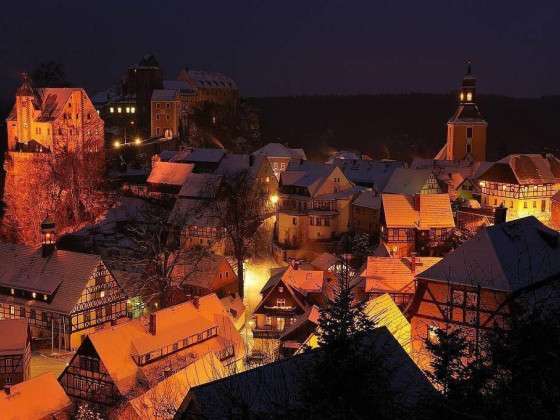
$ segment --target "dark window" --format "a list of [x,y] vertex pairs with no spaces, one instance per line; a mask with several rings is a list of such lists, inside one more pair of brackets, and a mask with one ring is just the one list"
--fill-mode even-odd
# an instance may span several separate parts
[[20,308],[20,316],[21,318],[25,318],[26,314],[25,308],[26,307],[22,306]]
[[472,138],[473,136],[473,128],[471,127],[467,127],[467,138]]
[[36,311],[33,309],[31,309],[30,312],[30,318],[35,320],[36,318]]

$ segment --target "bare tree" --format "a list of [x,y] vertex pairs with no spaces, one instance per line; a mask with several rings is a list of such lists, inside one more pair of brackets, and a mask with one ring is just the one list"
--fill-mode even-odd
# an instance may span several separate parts
[[252,246],[256,238],[257,231],[270,214],[270,209],[267,203],[269,198],[265,189],[260,188],[259,184],[248,171],[242,171],[236,174],[224,178],[216,191],[216,198],[209,203],[208,210],[218,227],[219,231],[223,233],[237,263],[237,273],[239,281],[239,294],[243,298],[244,288],[243,262],[251,256]]

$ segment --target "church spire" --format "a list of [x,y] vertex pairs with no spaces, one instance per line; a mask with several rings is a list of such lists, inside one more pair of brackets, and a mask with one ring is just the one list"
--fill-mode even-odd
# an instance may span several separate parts
[[476,83],[476,77],[472,73],[472,66],[470,61],[467,61],[467,69],[464,77],[462,83],[461,88],[459,94],[459,100],[460,104],[475,103]]
[[21,75],[22,82],[21,86],[17,89],[16,94],[16,96],[32,96],[35,94],[34,93],[28,73],[24,72]]

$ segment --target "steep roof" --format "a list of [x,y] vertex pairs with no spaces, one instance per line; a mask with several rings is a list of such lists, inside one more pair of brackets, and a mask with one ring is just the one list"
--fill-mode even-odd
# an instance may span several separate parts
[[360,275],[365,278],[365,292],[379,291],[383,291],[391,293],[414,293],[415,289],[414,280],[415,277],[441,260],[439,257],[415,257],[415,262],[413,266],[411,257],[404,257],[400,258],[392,257],[383,257],[369,256],[364,270]]
[[[208,353],[193,362],[184,368],[160,382],[143,394],[129,401],[129,405],[138,419],[160,420],[163,418],[172,418],[187,393],[192,387],[204,384],[211,381],[220,379],[227,376],[226,369],[216,356],[212,353]],[[125,413],[122,417],[129,418]]]
[[[156,335],[151,334],[147,328],[148,318],[136,319],[123,324],[101,330],[88,336],[88,337],[120,393],[125,395],[132,390],[140,378],[144,378],[154,385],[157,381],[162,367],[169,365],[173,361],[180,366],[185,367],[188,358],[195,360],[207,353],[220,351],[229,345],[234,345],[236,357],[241,357],[245,354],[241,337],[234,327],[229,315],[215,293],[199,298],[198,308],[190,301],[155,312],[156,322]],[[185,338],[202,332],[213,326],[218,327],[218,336],[190,346],[145,366],[138,366],[132,356],[168,346]]]
[[220,175],[208,173],[194,173],[190,172],[187,176],[183,184],[179,193],[179,197],[186,198],[193,198],[206,199],[215,198],[216,190],[218,188],[222,178]]
[[474,238],[465,242],[454,251],[446,255],[441,261],[422,273],[419,278],[442,282],[472,286],[479,285],[484,288],[507,292],[516,292],[560,273],[560,234],[544,225],[535,218],[531,216],[482,229]]
[[385,193],[399,194],[412,195],[420,193],[422,188],[433,174],[431,170],[427,169],[395,168],[383,191]]
[[480,175],[479,179],[485,181],[509,183],[523,185],[528,185],[558,183],[560,182],[560,160],[554,156],[550,154],[544,156],[540,154],[513,154],[507,156],[494,164],[490,168]]
[[3,337],[0,341],[0,355],[12,355],[24,353],[27,345],[28,337],[28,320],[24,318],[22,319],[8,319],[0,320],[0,337]]
[[210,163],[219,163],[226,153],[224,149],[206,148],[195,148],[184,158],[186,162],[193,163],[201,162]]
[[383,211],[387,227],[416,228],[423,230],[431,228],[451,228],[455,227],[449,196],[448,194],[418,194],[414,197],[400,194],[382,194]]
[[376,327],[386,327],[404,350],[410,355],[412,349],[411,336],[411,325],[389,294],[384,294],[368,302],[364,310],[365,314],[373,321]]
[[280,143],[269,143],[252,153],[256,156],[260,155],[268,157],[276,157],[287,158],[302,159],[307,160],[306,155],[303,149],[299,148],[290,148]]
[[359,185],[371,185],[377,191],[383,191],[395,170],[403,166],[403,162],[398,161],[386,160],[375,161],[373,160],[358,160],[336,159],[332,162],[341,168],[346,177],[351,181]]
[[163,83],[163,88],[180,92],[182,94],[194,94],[195,90],[186,82],[181,80],[164,80]]
[[192,70],[188,69],[190,70],[186,70],[189,78],[193,81],[196,88],[229,89],[237,90],[237,86],[235,82],[229,77],[221,73],[215,72],[196,70]]
[[194,165],[186,163],[179,163],[158,161],[154,163],[152,170],[147,180],[148,184],[161,184],[178,186],[182,186],[193,169]]
[[[102,261],[98,255],[88,254],[61,250],[57,250],[47,257],[43,258],[40,250],[23,245],[0,243],[0,285],[7,288],[22,289],[42,294],[54,295],[49,302],[34,300],[20,299],[30,305],[68,313],[72,310],[77,303],[86,284]],[[20,298],[13,298],[19,302]]]
[[473,103],[466,103],[464,104],[460,104],[455,112],[448,122],[452,123],[457,122],[482,123],[486,123],[485,119],[484,119],[479,110],[477,105]]
[[86,98],[88,96],[83,89],[79,88],[40,88],[35,90],[40,101],[40,108],[41,112],[39,117],[39,121],[48,121],[56,119],[64,112],[65,106],[73,92],[82,92]]
[[0,412],[3,420],[41,420],[47,418],[70,408],[72,403],[62,387],[52,373],[44,373],[44,374],[12,386],[10,387],[10,396],[0,390]]
[[336,255],[330,253],[324,252],[319,255],[313,260],[309,263],[314,267],[320,270],[327,271],[334,265],[339,261]]
[[373,209],[380,209],[381,205],[381,197],[372,191],[368,190],[367,191],[363,191],[359,193],[359,194],[356,198],[352,203],[355,206],[363,207]]
[[152,102],[165,101],[173,101],[178,100],[178,91],[173,89],[169,89],[165,88],[167,89],[154,89],[152,95],[151,100]]
[[[190,390],[177,413],[176,419],[188,418],[189,410],[195,409],[194,415],[200,415],[209,420],[226,418],[239,403],[250,408],[252,413],[264,416],[271,413],[276,413],[279,407],[297,410],[299,406],[298,385],[302,375],[306,372],[309,365],[320,354],[318,350],[288,358],[196,387]],[[400,394],[400,403],[405,406],[412,405],[433,392],[433,388],[425,376],[413,362],[386,327],[381,327],[362,339],[364,351],[369,351],[384,357],[384,362],[389,374],[389,383],[392,390]],[[236,403],[232,401],[232,393],[236,398]],[[189,407],[191,402],[195,403]]]
[[183,285],[188,285],[203,288],[212,291],[214,291],[226,285],[236,281],[236,277],[233,272],[232,275],[217,281],[216,276],[220,271],[221,265],[225,263],[231,268],[227,258],[222,255],[212,254],[202,257],[199,261],[195,261],[183,259],[174,266],[172,276],[175,280]]

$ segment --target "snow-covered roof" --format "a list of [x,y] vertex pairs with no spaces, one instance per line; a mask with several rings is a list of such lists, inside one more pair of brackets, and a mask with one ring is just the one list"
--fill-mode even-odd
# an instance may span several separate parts
[[196,70],[188,70],[188,75],[190,79],[192,79],[195,84],[196,88],[228,89],[237,89],[236,83],[229,77],[221,73],[215,72]]
[[5,391],[0,391],[0,411],[2,420],[41,420],[53,417],[67,418],[61,415],[66,409],[69,416],[72,403],[62,387],[53,373],[48,372],[25,381],[11,386],[9,396]]
[[307,160],[306,155],[304,150],[300,148],[290,148],[280,143],[269,143],[252,153],[257,156],[276,157],[281,158],[289,158],[300,159]]
[[[42,307],[69,313],[79,301],[80,296],[88,281],[93,275],[96,269],[102,262],[98,255],[89,254],[60,250],[55,250],[49,257],[42,257],[41,249],[32,248],[25,245],[0,243],[0,286],[8,288],[20,289],[53,296],[49,301],[20,299],[27,303],[38,307]],[[20,298],[13,298],[19,301]]]
[[396,168],[389,179],[383,191],[385,193],[400,194],[411,195],[419,193],[426,184],[430,178],[434,176],[431,170],[427,169]]
[[382,203],[386,226],[392,228],[414,228],[425,230],[432,228],[451,228],[455,227],[449,196],[448,194],[419,194],[415,196],[411,196],[399,194],[382,194]]
[[184,157],[185,161],[194,163],[199,162],[203,162],[216,163],[220,162],[226,153],[224,149],[206,148],[194,148]]
[[414,293],[415,289],[414,280],[415,276],[418,275],[442,259],[438,257],[415,257],[413,263],[413,257],[404,257],[400,258],[392,257],[384,257],[368,256],[366,267],[360,275],[365,278],[365,292],[410,293]]
[[185,81],[179,80],[164,80],[163,83],[163,87],[164,89],[168,89],[180,92],[182,94],[195,94],[195,90]]
[[359,194],[352,204],[356,206],[368,208],[373,209],[380,209],[381,205],[381,197],[374,192],[375,191],[367,190],[359,193]]
[[282,185],[288,185],[308,188],[310,195],[313,195],[321,184],[336,168],[334,165],[327,164],[302,160],[304,161],[290,161],[287,170],[281,174],[280,180]]
[[446,255],[443,260],[422,273],[419,277],[435,281],[481,287],[506,292],[515,292],[536,284],[552,276],[560,274],[560,234],[544,225],[535,218],[532,216],[484,228],[473,238],[465,242],[454,251]]
[[222,179],[221,175],[206,173],[191,173],[187,177],[180,190],[179,197],[184,198],[192,198],[207,199],[215,197],[216,191],[220,184]]
[[522,185],[530,185],[560,183],[560,160],[551,154],[542,155],[540,154],[513,154],[507,156],[494,164],[482,174],[478,177],[481,180],[496,182],[510,183]]
[[400,345],[409,355],[412,350],[411,335],[411,325],[400,309],[395,303],[389,294],[384,294],[369,301],[364,309],[365,314],[372,320],[377,327],[386,327]]
[[178,92],[177,90],[169,89],[154,89],[152,95],[151,100],[152,102],[165,101],[174,101],[178,100]]
[[[177,418],[188,417],[189,413],[190,401],[196,401],[196,414],[208,420],[216,420],[226,418],[240,405],[248,407],[255,413],[273,413],[280,406],[295,413],[300,407],[300,399],[298,395],[299,385],[313,360],[321,353],[316,350],[268,364],[203,385],[191,389],[177,413]],[[424,374],[416,365],[386,327],[381,327],[363,337],[363,344],[360,348],[377,355],[382,355],[389,376],[388,380],[391,391],[399,395],[399,402],[404,406],[412,406],[435,392],[432,386]],[[232,399],[225,390],[236,390],[236,400]],[[263,388],[273,392],[262,392]]]
[[404,163],[400,161],[384,160],[377,161],[371,160],[357,160],[335,159],[333,163],[341,168],[346,177],[351,181],[359,185],[364,185],[372,187],[381,192],[385,187],[388,181],[395,169],[403,167]]
[[154,163],[152,170],[147,180],[147,183],[152,184],[161,184],[177,186],[181,187],[185,182],[192,171],[194,167],[194,165],[186,163],[179,163],[158,161]]
[[[225,350],[230,344],[234,346],[236,359],[244,356],[244,348],[242,339],[232,322],[229,314],[215,294],[211,294],[199,298],[197,307],[191,302],[186,302],[163,309],[152,314],[155,318],[155,335],[150,332],[147,319],[140,318],[112,327],[103,329],[87,336],[121,395],[127,395],[137,384],[138,380],[146,380],[152,388],[160,381],[162,371],[166,366],[183,368],[188,364],[187,358],[194,362],[210,352],[216,353]],[[217,336],[189,346],[167,356],[146,365],[138,365],[133,357],[170,346],[176,343],[182,343],[184,339],[202,332],[217,326]]]

